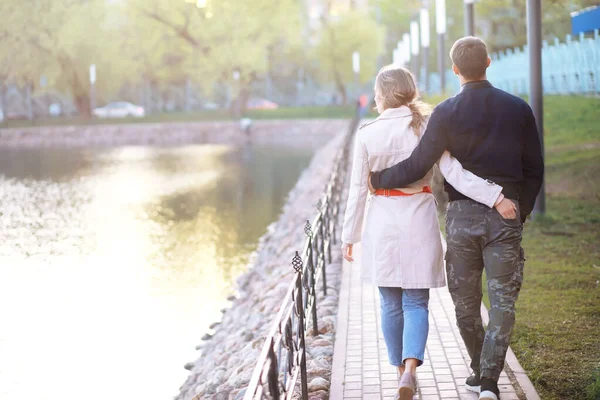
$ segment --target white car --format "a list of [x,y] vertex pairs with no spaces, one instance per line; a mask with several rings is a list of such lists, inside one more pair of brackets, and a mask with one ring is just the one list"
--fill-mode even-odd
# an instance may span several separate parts
[[103,107],[95,108],[93,111],[93,115],[99,118],[114,118],[137,117],[145,117],[145,111],[143,107],[139,106],[126,102],[114,102],[110,103]]

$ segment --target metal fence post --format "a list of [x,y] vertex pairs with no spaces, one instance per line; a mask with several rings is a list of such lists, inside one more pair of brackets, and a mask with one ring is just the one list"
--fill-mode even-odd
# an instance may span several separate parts
[[304,231],[308,239],[308,255],[308,271],[309,275],[307,292],[308,290],[308,297],[312,296],[312,304],[311,308],[313,327],[313,333],[315,336],[318,332],[318,326],[316,308],[317,310],[317,303],[315,285],[316,276],[315,272],[314,251],[313,233],[310,221],[307,220],[305,226]]
[[298,325],[297,330],[300,341],[300,368],[301,382],[302,400],[308,400],[307,374],[306,357],[306,353],[305,334],[304,330],[305,326],[304,319],[304,309],[302,291],[302,260],[297,250],[291,264],[298,274],[296,277],[296,290],[297,294],[294,299],[295,301],[295,312],[298,316]]

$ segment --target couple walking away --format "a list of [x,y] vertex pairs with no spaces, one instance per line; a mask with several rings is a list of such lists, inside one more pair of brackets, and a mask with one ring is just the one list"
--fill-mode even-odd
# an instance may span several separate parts
[[[381,300],[381,323],[390,363],[398,368],[400,375],[398,395],[401,400],[412,399],[416,389],[416,370],[423,362],[428,330],[429,289],[444,286],[442,247],[434,199],[429,184],[436,162],[446,180],[445,189],[449,197],[446,218],[447,251],[445,256],[447,284],[456,309],[457,324],[471,359],[472,376],[465,381],[467,389],[478,392],[480,400],[499,400],[499,391],[497,382],[503,367],[515,318],[515,305],[523,279],[524,255],[521,246],[523,223],[532,210],[543,178],[543,160],[536,124],[532,111],[525,101],[493,87],[486,79],[486,70],[490,63],[485,43],[477,37],[465,37],[455,43],[450,52],[454,71],[463,86],[460,93],[437,106],[431,114],[427,105],[419,101],[415,80],[408,70],[393,66],[384,67],[376,77],[375,100],[380,117],[360,127],[356,138],[350,190],[342,235],[344,257],[351,262],[353,245],[362,240],[362,265],[379,289]],[[490,322],[484,332],[480,311],[483,269],[485,270],[490,304]],[[363,231],[363,218],[369,191],[371,195]]]

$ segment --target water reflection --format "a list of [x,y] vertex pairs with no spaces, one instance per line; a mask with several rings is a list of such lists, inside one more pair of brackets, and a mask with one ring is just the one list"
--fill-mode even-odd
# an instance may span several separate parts
[[180,148],[155,148],[133,147],[99,150],[0,150],[0,340],[0,398],[16,400],[33,398],[48,399],[165,399],[174,395],[187,374],[181,366],[194,357],[193,349],[210,323],[218,319],[234,280],[242,271],[248,256],[269,223],[276,219],[286,196],[311,156],[310,151],[272,148],[235,148],[224,146],[206,145]]

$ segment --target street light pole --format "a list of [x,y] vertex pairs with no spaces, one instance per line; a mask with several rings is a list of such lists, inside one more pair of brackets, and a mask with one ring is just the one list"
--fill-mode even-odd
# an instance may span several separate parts
[[359,52],[354,51],[352,55],[352,59],[353,71],[355,75],[355,82],[357,94],[357,98],[360,94],[360,81],[359,77],[360,69],[360,56]]
[[465,8],[464,12],[465,12],[464,18],[465,28],[465,36],[475,36],[474,17],[474,0],[464,0]]
[[436,0],[436,31],[438,35],[438,68],[440,80],[440,93],[443,94],[445,93],[445,80],[446,76],[445,72],[445,45],[446,23],[446,7],[445,0]]
[[430,35],[429,12],[427,8],[422,8],[420,12],[421,43],[423,48],[423,53],[424,79],[424,83],[425,91],[428,92],[429,90],[429,59]]
[[[536,121],[540,141],[542,149],[542,154],[544,154],[544,144],[543,99],[542,72],[542,37],[541,0],[527,0],[527,36],[529,55],[530,73],[529,99]],[[533,214],[536,215],[545,213],[545,185],[542,181],[542,185],[534,207]]]
[[412,66],[413,73],[418,80],[419,75],[419,58],[418,60],[419,52],[419,26],[417,21],[412,21],[410,24],[410,36],[411,44]]
[[94,114],[93,113],[93,111],[96,106],[96,95],[95,91],[96,75],[96,66],[95,64],[91,64],[89,68],[90,91],[90,113]]

